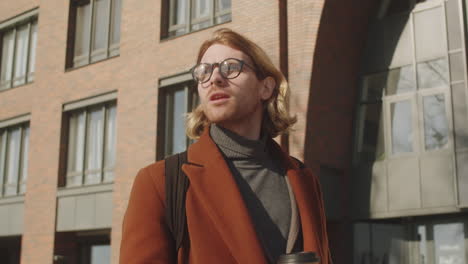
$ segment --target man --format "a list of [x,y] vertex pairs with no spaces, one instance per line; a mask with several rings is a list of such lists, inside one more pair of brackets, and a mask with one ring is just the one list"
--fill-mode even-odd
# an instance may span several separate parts
[[187,117],[187,135],[199,140],[188,148],[188,163],[182,167],[190,182],[186,197],[186,214],[188,233],[188,240],[179,251],[176,261],[174,242],[165,219],[164,161],[160,161],[141,169],[135,180],[124,221],[120,263],[181,263],[185,260],[192,264],[231,263],[253,263],[258,264],[275,263],[280,254],[301,251],[314,251],[320,256],[322,264],[330,264],[328,243],[322,198],[317,177],[281,150],[272,138],[286,131],[297,121],[287,113],[288,86],[281,72],[275,67],[262,49],[246,38],[228,29],[220,29],[214,33],[213,37],[203,43],[199,51],[197,64],[192,70],[197,86],[201,104]]

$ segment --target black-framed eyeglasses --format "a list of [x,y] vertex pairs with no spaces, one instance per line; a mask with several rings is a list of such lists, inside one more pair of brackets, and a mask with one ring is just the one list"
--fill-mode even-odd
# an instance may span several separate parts
[[217,66],[222,77],[226,79],[233,79],[239,76],[242,71],[244,64],[253,70],[255,69],[246,63],[242,60],[234,58],[228,58],[218,63],[201,63],[194,66],[191,70],[192,75],[194,80],[198,83],[204,83],[209,81],[212,75],[214,68]]

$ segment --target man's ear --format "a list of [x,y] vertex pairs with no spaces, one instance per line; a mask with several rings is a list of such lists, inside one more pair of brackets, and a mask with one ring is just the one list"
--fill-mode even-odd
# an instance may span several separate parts
[[274,78],[270,76],[268,77],[267,77],[263,80],[262,81],[262,86],[260,91],[260,95],[262,99],[263,100],[267,100],[271,97],[276,86],[276,82]]

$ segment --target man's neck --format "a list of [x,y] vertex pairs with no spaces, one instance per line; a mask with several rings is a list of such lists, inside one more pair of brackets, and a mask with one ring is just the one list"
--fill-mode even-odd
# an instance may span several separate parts
[[241,125],[237,122],[233,123],[225,122],[219,122],[221,123],[217,123],[217,125],[234,133],[250,140],[259,140],[260,138],[261,126],[259,122],[255,122],[254,124],[243,124]]

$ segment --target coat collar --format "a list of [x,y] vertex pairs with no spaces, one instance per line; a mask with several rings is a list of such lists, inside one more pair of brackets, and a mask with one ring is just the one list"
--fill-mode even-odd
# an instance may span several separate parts
[[[209,134],[209,128],[206,128],[198,141],[190,146],[188,150],[188,164],[183,164],[183,170],[190,180],[190,195],[196,195],[206,209],[206,215],[211,218],[215,227],[220,233],[231,253],[238,263],[250,263],[267,264],[267,259],[254,228],[253,222],[232,174],[223,156]],[[313,194],[315,186],[303,176],[299,167],[271,138],[267,144],[271,144],[281,159],[282,164],[287,171],[288,178],[297,201],[304,239],[304,249],[319,252],[320,247],[316,229],[318,217],[313,212],[319,212],[313,204],[317,202]]]

